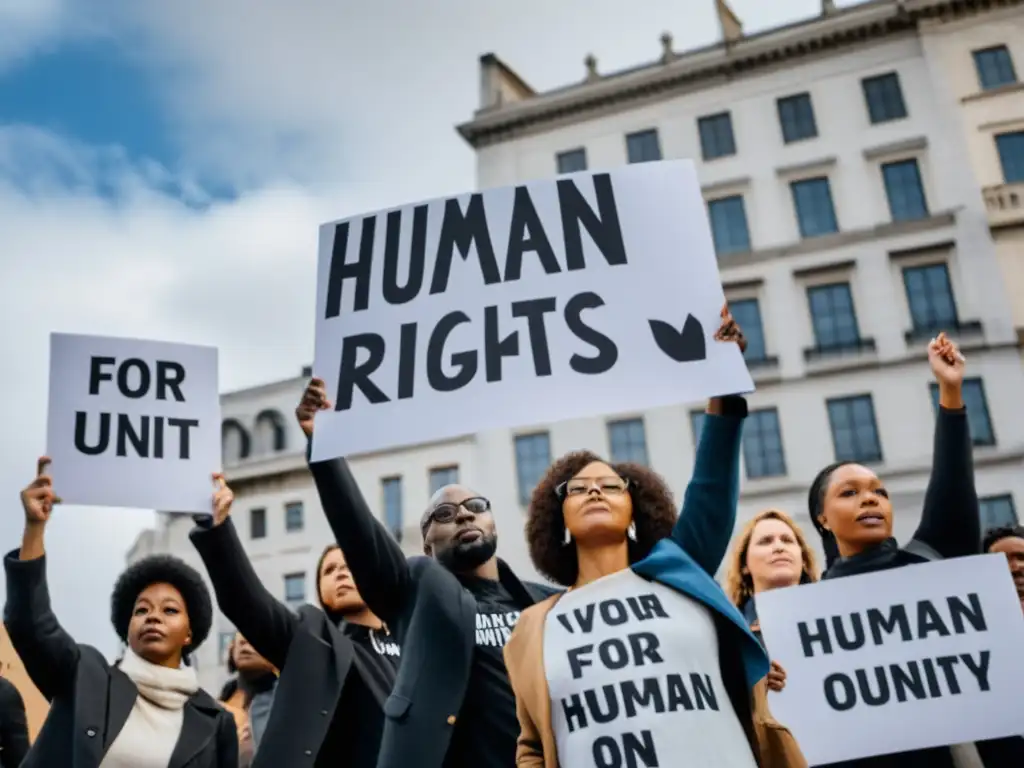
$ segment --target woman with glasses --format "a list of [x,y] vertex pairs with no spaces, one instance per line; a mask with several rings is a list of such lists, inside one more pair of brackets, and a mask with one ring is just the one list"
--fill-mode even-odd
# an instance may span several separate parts
[[[729,546],[738,501],[740,436],[747,409],[743,397],[712,398],[706,411],[693,471],[678,521],[672,496],[665,482],[651,470],[635,464],[607,462],[589,451],[572,452],[554,463],[533,492],[526,527],[531,558],[539,571],[569,590],[524,611],[504,653],[517,701],[520,726],[516,765],[550,768],[584,765],[663,765],[726,768],[756,768],[758,749],[752,711],[752,688],[770,669],[764,649],[713,577]],[[745,345],[742,333],[726,308],[715,340]]]

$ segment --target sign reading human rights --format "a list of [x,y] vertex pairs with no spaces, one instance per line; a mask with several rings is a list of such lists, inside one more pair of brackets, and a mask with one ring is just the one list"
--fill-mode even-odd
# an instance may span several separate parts
[[211,512],[212,474],[221,468],[220,409],[218,387],[218,356],[215,348],[142,340],[52,333],[51,346],[47,447],[55,489],[65,504],[128,507],[192,513]]
[[314,461],[440,439],[472,432],[688,402],[714,395],[750,391],[754,387],[737,346],[712,342],[724,300],[704,205],[693,164],[689,160],[635,165],[609,172],[573,174],[546,181],[458,196],[333,222],[320,228],[314,373],[324,379],[333,409],[320,414],[311,449]]
[[1019,601],[1002,555],[983,555],[926,564],[766,592],[755,597],[761,628],[769,654],[787,670],[786,688],[768,700],[774,716],[792,730],[810,764],[815,765],[1021,734],[1024,727],[1017,702],[1024,683],[1024,630]]

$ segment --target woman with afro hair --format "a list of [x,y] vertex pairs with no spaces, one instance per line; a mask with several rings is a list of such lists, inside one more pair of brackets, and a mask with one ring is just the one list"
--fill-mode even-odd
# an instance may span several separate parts
[[[728,548],[738,504],[740,438],[747,405],[741,396],[713,398],[707,407],[692,474],[678,520],[670,490],[657,474],[637,464],[607,462],[589,451],[573,452],[554,462],[533,492],[525,530],[534,567],[569,590],[524,611],[505,649],[505,660],[516,699],[521,731],[517,747],[518,767],[642,764],[726,768],[755,768],[759,763],[750,692],[770,668],[764,649],[713,577]],[[726,307],[715,340],[746,345],[742,334]]]
[[36,477],[20,494],[26,522],[21,547],[4,557],[8,594],[3,617],[12,643],[33,682],[50,703],[48,716],[21,768],[55,768],[59,766],[97,766],[101,768],[237,768],[238,742],[234,718],[199,686],[195,672],[188,662],[189,654],[205,640],[212,623],[211,598],[200,575],[184,562],[169,556],[151,556],[132,565],[116,581],[111,600],[111,618],[115,630],[126,647],[123,657],[111,666],[97,649],[76,643],[60,625],[51,608],[46,581],[44,533],[57,499],[47,468],[50,459],[41,458]]

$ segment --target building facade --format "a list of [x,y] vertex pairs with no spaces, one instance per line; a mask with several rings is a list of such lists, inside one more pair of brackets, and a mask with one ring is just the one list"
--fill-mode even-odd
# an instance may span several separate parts
[[[930,469],[935,398],[925,345],[941,329],[953,334],[969,362],[965,393],[971,420],[978,488],[988,525],[1015,519],[1024,494],[1024,422],[1015,401],[1024,384],[1017,329],[1023,325],[1009,294],[1003,233],[994,223],[988,187],[1001,186],[995,156],[975,135],[990,118],[972,115],[960,66],[970,66],[973,47],[1019,46],[1020,5],[1003,3],[875,0],[840,11],[825,2],[821,17],[749,37],[729,18],[722,43],[691,52],[676,53],[667,35],[654,63],[604,75],[590,56],[581,82],[538,94],[493,54],[481,58],[481,109],[458,130],[476,150],[479,188],[502,186],[574,171],[671,158],[694,158],[701,179],[727,297],[751,342],[746,356],[756,382],[742,453],[741,521],[766,507],[782,507],[808,528],[806,489],[818,469],[839,457],[869,464],[886,479],[897,511],[896,534],[905,541],[916,526]],[[524,575],[534,577],[523,535],[524,508],[533,485],[551,461],[567,451],[586,447],[617,460],[642,461],[662,474],[680,499],[690,474],[700,425],[699,402],[664,408],[488,432],[351,459],[352,467],[374,512],[413,554],[421,549],[417,520],[432,490],[449,482],[463,482],[490,497],[499,531],[499,553]],[[256,570],[271,593],[292,604],[315,600],[315,560],[331,538],[305,465],[303,437],[292,415],[310,372],[300,377],[223,396],[225,470],[237,496],[234,518]],[[162,516],[158,528],[142,535],[129,557],[169,550],[201,565],[186,538],[192,520]],[[219,685],[231,626],[218,615],[216,637],[197,656],[204,685]],[[1001,162],[1013,179],[1022,153],[1012,142]]]

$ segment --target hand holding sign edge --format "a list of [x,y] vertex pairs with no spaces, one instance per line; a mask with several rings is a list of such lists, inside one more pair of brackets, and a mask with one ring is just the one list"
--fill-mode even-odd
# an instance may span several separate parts
[[31,560],[39,558],[45,553],[43,538],[45,527],[52,513],[53,506],[61,502],[60,498],[55,495],[52,484],[52,478],[45,472],[51,462],[51,458],[43,456],[38,459],[36,476],[31,483],[22,490],[20,496],[25,516],[25,525],[22,544],[19,554],[19,560]]
[[329,410],[332,406],[326,395],[326,386],[324,380],[318,377],[313,377],[305,389],[295,412],[297,420],[307,438],[312,437],[315,416],[318,411]]
[[215,486],[215,491],[213,497],[213,522],[214,526],[222,524],[230,515],[231,508],[234,498],[233,492],[227,484],[223,473],[218,472],[213,474],[213,479]]

